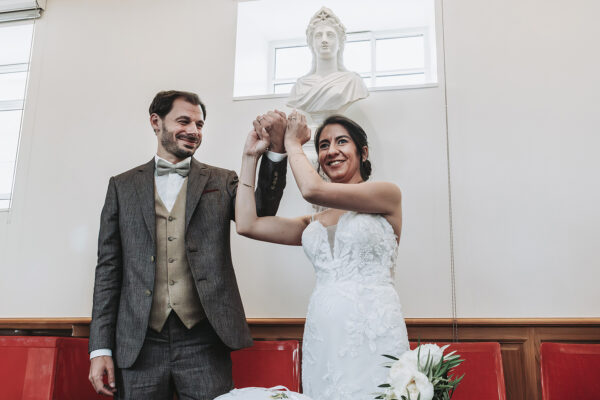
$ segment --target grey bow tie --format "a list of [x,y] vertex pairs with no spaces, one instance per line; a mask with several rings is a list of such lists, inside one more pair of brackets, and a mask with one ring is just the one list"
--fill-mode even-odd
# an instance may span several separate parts
[[190,163],[186,160],[187,161],[182,161],[176,164],[171,164],[161,159],[159,159],[156,167],[158,176],[166,175],[172,173],[176,173],[185,178],[189,173],[190,167]]

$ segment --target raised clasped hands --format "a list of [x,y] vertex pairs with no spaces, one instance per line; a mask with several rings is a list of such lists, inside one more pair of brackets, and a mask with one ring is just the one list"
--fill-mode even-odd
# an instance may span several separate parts
[[270,136],[266,129],[262,127],[256,127],[255,125],[255,129],[252,129],[248,134],[244,148],[244,155],[249,156],[256,157],[260,157],[264,152],[268,150],[271,142]]
[[277,110],[272,111],[269,111],[265,114],[259,115],[253,123],[255,131],[260,132],[263,127],[269,135],[271,141],[269,150],[279,153],[285,153],[284,142],[284,136],[287,126],[287,120],[286,115],[284,112]]
[[287,128],[285,134],[285,138],[284,142],[286,149],[290,150],[295,147],[301,146],[310,140],[311,136],[311,131],[308,127],[306,123],[306,117],[295,110],[288,116]]

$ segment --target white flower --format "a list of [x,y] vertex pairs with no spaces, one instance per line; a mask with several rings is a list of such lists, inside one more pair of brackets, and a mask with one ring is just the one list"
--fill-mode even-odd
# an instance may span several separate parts
[[420,345],[416,350],[412,350],[416,355],[420,348],[419,359],[419,370],[424,370],[426,366],[429,358],[429,365],[432,366],[438,365],[441,360],[443,355],[443,352],[448,346],[441,348],[435,344],[428,343]]
[[414,367],[395,363],[390,372],[390,384],[393,388],[395,396],[399,399],[403,396],[409,397],[412,399],[417,399],[420,394],[420,400],[432,400],[434,393],[434,388],[432,384],[428,379],[426,375],[420,372]]

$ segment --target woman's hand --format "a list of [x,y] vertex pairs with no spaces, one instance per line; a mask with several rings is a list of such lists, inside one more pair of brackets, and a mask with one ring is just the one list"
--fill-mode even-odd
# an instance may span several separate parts
[[288,117],[287,127],[284,139],[286,149],[291,149],[296,146],[301,146],[310,140],[311,132],[306,123],[306,117],[294,110]]
[[260,157],[264,152],[268,150],[270,143],[270,137],[267,131],[259,125],[257,126],[255,123],[255,129],[251,130],[248,134],[246,142],[244,148],[244,155],[255,157]]

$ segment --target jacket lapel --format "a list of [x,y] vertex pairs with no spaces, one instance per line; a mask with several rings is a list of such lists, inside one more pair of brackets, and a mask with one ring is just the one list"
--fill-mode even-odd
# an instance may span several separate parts
[[156,243],[156,229],[155,212],[154,177],[155,161],[153,158],[151,161],[139,167],[135,176],[135,187],[138,197],[144,220],[154,243]]
[[186,220],[185,223],[186,233],[191,219],[193,215],[209,177],[209,169],[203,164],[199,162],[192,157],[190,171],[188,177],[188,183],[186,201],[186,211],[185,216]]

